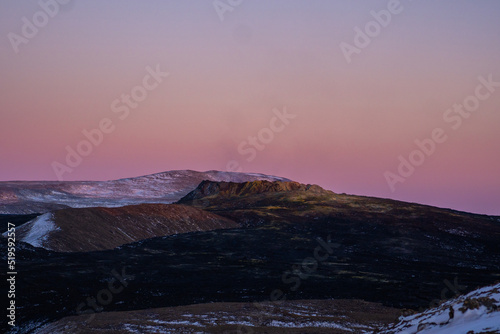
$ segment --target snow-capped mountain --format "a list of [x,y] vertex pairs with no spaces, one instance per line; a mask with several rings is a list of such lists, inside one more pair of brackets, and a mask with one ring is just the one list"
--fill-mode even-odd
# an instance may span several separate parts
[[144,176],[108,181],[14,181],[0,182],[0,214],[16,214],[43,213],[58,209],[70,207],[76,208],[101,206],[106,207],[116,207],[133,204],[148,203],[171,203],[177,201],[195,188],[202,180],[234,182],[242,182],[258,180],[277,181],[290,181],[284,178],[254,173],[243,173],[214,171],[200,172],[189,170],[176,170]]
[[390,327],[379,332],[381,334],[429,334],[434,333],[439,334],[496,333],[500,333],[500,283],[494,285],[481,288],[473,291],[469,293],[447,301],[436,307],[432,308],[420,313],[400,318],[398,323]]

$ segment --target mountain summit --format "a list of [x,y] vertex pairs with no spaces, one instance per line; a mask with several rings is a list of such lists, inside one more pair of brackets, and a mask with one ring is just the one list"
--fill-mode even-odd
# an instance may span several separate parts
[[325,193],[332,193],[331,191],[327,191],[317,185],[303,184],[297,182],[271,181],[264,180],[244,182],[243,183],[227,182],[217,182],[205,180],[199,184],[197,188],[182,198],[179,202],[183,202],[200,199],[205,197],[217,195],[224,197],[253,195],[266,193],[289,192],[295,191],[312,193],[316,194]]

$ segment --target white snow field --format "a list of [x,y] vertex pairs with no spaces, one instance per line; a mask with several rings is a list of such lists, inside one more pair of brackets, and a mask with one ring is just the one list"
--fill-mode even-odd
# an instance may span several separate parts
[[381,334],[437,334],[500,333],[500,283],[475,290],[465,295],[460,296],[445,302],[438,306],[417,314],[400,318],[398,323],[387,328],[379,332]]

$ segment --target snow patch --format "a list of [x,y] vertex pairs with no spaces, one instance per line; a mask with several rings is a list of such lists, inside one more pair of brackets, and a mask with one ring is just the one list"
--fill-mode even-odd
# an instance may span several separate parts
[[461,229],[448,229],[450,230],[446,230],[446,232],[452,234],[462,236],[466,236],[470,235],[470,233],[465,231]]
[[29,232],[20,240],[30,244],[36,247],[43,247],[43,242],[46,241],[50,233],[60,229],[53,221],[54,218],[52,213],[46,213],[42,215],[27,223],[26,222],[26,227],[29,227]]

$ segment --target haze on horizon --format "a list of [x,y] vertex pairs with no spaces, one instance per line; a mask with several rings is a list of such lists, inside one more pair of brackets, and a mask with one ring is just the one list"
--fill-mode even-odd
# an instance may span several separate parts
[[[100,127],[108,131],[79,163],[63,176],[64,180],[110,180],[179,169],[205,170],[236,170],[281,176],[303,183],[313,183],[336,192],[390,198],[477,213],[500,215],[500,112],[500,87],[490,85],[476,89],[484,81],[500,82],[500,1],[398,1],[212,0],[174,1],[65,0],[29,37],[24,36],[26,21],[43,20],[42,9],[55,0],[13,2],[0,0],[0,113],[0,180],[57,180],[53,162],[66,164],[67,146],[75,150],[88,132]],[[384,174],[397,172],[401,156],[407,160],[418,147],[415,141],[426,144],[436,128],[443,131],[421,163],[391,189]],[[356,27],[377,29],[365,44],[346,58],[345,45],[356,46]],[[454,105],[473,102],[478,93],[475,111],[453,111]],[[143,100],[133,103],[122,98],[135,93],[147,92]],[[382,14],[391,8],[394,12],[384,25]],[[12,33],[26,39],[14,47]],[[415,152],[413,160],[423,158]]]

